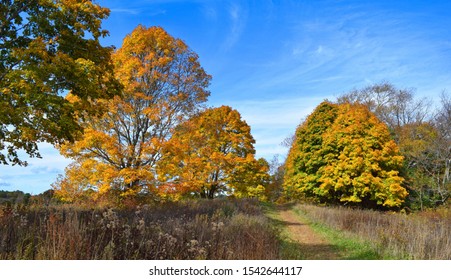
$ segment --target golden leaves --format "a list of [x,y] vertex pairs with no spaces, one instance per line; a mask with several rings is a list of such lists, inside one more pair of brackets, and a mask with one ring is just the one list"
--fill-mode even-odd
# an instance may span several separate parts
[[[87,115],[81,118],[84,129],[83,135],[73,143],[65,143],[59,147],[63,155],[73,158],[76,163],[67,169],[65,180],[74,185],[87,185],[89,189],[94,190],[99,194],[112,192],[122,197],[133,197],[139,194],[160,192],[165,195],[174,191],[172,182],[157,181],[157,163],[163,158],[163,147],[170,147],[171,143],[166,143],[179,123],[195,112],[200,103],[204,102],[209,94],[207,88],[211,77],[205,73],[197,60],[197,55],[193,52],[180,40],[174,38],[161,28],[157,27],[146,28],[140,25],[124,39],[124,44],[113,56],[116,76],[123,85],[123,93],[110,100],[97,101],[97,105],[106,109],[96,116]],[[168,161],[167,168],[159,178],[170,179],[169,174],[178,166]],[[71,95],[67,99],[75,104],[81,100]],[[90,67],[89,63],[79,60],[81,67]],[[194,166],[201,165],[193,161]],[[190,187],[183,185],[186,190]],[[84,173],[83,177],[77,176]]]
[[[167,144],[165,150],[165,156],[159,167],[161,178],[169,179],[181,194],[193,192],[203,197],[213,198],[216,194],[225,193],[233,193],[246,196],[253,194],[261,193],[258,181],[262,182],[265,175],[267,171],[254,157],[255,151],[253,147],[254,140],[250,133],[250,127],[242,120],[238,112],[227,106],[216,108],[207,109],[194,116],[176,128],[174,134]],[[252,191],[247,193],[247,188]]]
[[391,138],[388,128],[381,122],[363,105],[345,103],[338,105],[325,102],[321,104],[297,130],[297,138],[290,151],[287,161],[287,168],[285,188],[290,189],[296,188],[305,194],[329,201],[338,201],[352,203],[360,203],[369,205],[373,203],[388,207],[400,206],[407,195],[406,191],[402,186],[404,179],[399,176],[398,170],[402,167],[403,159],[396,144]]

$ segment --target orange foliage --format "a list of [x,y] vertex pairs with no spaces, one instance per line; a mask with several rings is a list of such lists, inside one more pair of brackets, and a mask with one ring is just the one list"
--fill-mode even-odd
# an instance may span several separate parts
[[[133,197],[139,194],[155,194],[157,183],[156,164],[161,159],[163,146],[172,133],[173,129],[188,116],[197,110],[197,106],[206,100],[209,94],[207,90],[211,77],[205,73],[198,61],[197,55],[188,48],[183,41],[173,38],[160,27],[147,28],[139,26],[124,39],[123,46],[113,56],[117,78],[121,81],[124,89],[121,96],[117,96],[112,100],[103,100],[95,103],[106,110],[101,116],[85,116],[82,120],[84,132],[75,143],[65,143],[59,147],[62,154],[76,161],[66,169],[66,177],[61,180],[64,184],[55,184],[56,191],[64,199],[70,192],[67,188],[94,190],[98,196],[113,191],[123,197]],[[76,103],[78,99],[69,95],[69,100]]]
[[250,133],[250,128],[242,119],[238,112],[227,106],[216,108],[208,109],[196,115],[178,127],[166,146],[164,158],[161,162],[159,170],[160,180],[171,182],[178,193],[195,193],[202,197],[211,198],[221,194],[234,194],[238,196],[252,196],[261,197],[264,192],[263,184],[267,181],[268,164],[264,160],[257,161],[254,156],[255,152],[253,145],[255,141]]

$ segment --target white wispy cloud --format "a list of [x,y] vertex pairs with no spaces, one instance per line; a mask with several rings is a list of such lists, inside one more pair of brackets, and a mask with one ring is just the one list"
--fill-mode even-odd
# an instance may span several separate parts
[[123,13],[132,15],[136,15],[141,13],[141,10],[137,9],[125,8],[114,8],[110,9],[112,13]]
[[242,6],[237,3],[231,3],[228,9],[228,14],[230,22],[230,28],[222,46],[222,51],[227,51],[233,47],[237,43],[241,36],[243,32],[246,25],[247,17],[247,11],[244,10]]
[[[376,82],[387,79],[400,86],[411,86],[419,88],[428,83],[428,67],[435,66],[442,63],[441,52],[437,48],[436,42],[428,40],[428,34],[423,30],[412,29],[409,19],[405,14],[382,10],[368,10],[366,12],[352,13],[341,12],[332,17],[326,13],[323,17],[317,16],[307,20],[301,19],[293,28],[293,37],[286,44],[292,46],[291,54],[294,60],[299,61],[300,66],[287,72],[288,80],[298,75],[307,76],[310,81],[319,81],[324,79],[348,82],[348,87],[363,86],[369,82]],[[445,77],[436,77],[449,86]],[[414,81],[413,85],[408,83]],[[342,91],[347,89],[342,87]]]

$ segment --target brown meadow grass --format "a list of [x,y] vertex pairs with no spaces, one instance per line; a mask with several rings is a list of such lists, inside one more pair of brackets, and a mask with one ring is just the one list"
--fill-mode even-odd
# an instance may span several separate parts
[[294,208],[302,212],[312,219],[340,231],[344,231],[369,242],[380,255],[385,255],[395,259],[441,260],[451,260],[451,214],[447,208],[440,211],[432,211],[409,214],[353,209],[342,207],[322,207],[303,204],[299,204]]
[[144,259],[149,260],[162,259],[166,260],[183,259],[277,259],[279,252],[278,232],[263,214],[258,202],[253,200],[225,200],[194,201],[166,204],[158,206],[137,208],[132,210],[102,209],[86,209],[71,206],[39,207],[26,208],[14,207],[3,207],[0,211],[0,259],[50,259],[55,260],[80,259],[84,260],[97,259]]

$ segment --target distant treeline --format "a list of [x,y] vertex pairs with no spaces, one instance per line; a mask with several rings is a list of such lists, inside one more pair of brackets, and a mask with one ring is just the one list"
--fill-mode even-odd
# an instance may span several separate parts
[[28,203],[31,197],[31,194],[22,192],[18,190],[14,191],[6,191],[0,190],[0,204],[10,203],[14,204],[19,203]]
[[34,202],[36,203],[47,204],[52,200],[53,196],[53,190],[48,190],[40,194],[36,195],[32,195],[29,193],[25,193],[22,191],[17,190],[15,191],[10,191],[0,190],[0,205],[9,204],[29,204]]

